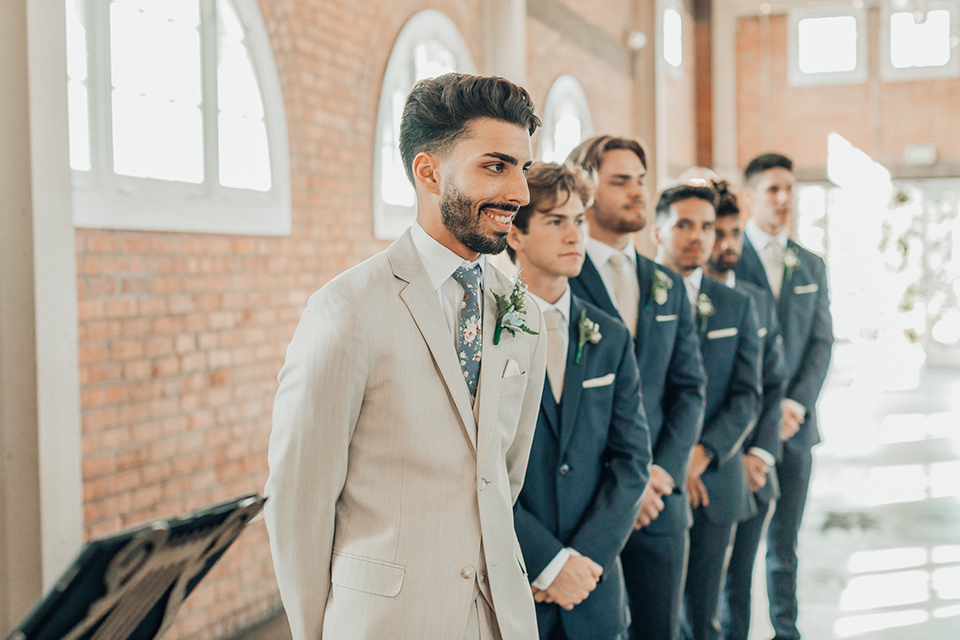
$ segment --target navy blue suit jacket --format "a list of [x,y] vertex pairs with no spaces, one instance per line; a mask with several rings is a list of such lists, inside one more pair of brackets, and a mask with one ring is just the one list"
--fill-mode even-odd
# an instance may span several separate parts
[[[787,247],[796,252],[800,263],[789,276],[785,268],[778,306],[778,315],[782,334],[786,374],[784,397],[800,402],[806,409],[806,418],[798,433],[784,444],[785,448],[799,452],[809,449],[821,440],[817,424],[816,404],[826,376],[831,357],[833,338],[832,318],[830,312],[826,268],[822,258],[791,240]],[[736,279],[754,283],[772,294],[762,262],[755,248],[747,237],[744,243],[742,258],[736,269]]]
[[698,316],[701,350],[707,376],[705,420],[700,442],[714,456],[711,464],[702,477],[710,500],[704,511],[709,520],[717,524],[731,524],[754,514],[756,508],[749,490],[741,457],[742,447],[753,428],[759,411],[761,390],[760,373],[761,347],[757,315],[753,301],[750,297],[704,276],[701,283],[700,296],[708,296],[714,312],[702,322]]
[[[618,556],[632,530],[649,476],[650,440],[639,392],[640,380],[629,333],[618,320],[573,295],[571,309],[569,343],[562,396],[558,407],[548,379],[544,390],[524,485],[514,509],[517,535],[531,580],[535,579],[563,547],[570,547],[604,567],[603,578],[588,598],[568,612],[553,604],[537,603],[537,615],[541,634],[551,631],[559,614],[568,637],[614,637],[626,630],[629,623],[622,572]],[[585,343],[579,363],[575,362],[579,341],[579,323],[584,310],[587,318],[600,325],[601,340],[595,344]]]
[[[757,308],[762,349],[761,364],[762,390],[761,407],[756,425],[744,445],[744,453],[753,448],[759,448],[771,454],[776,459],[780,459],[782,452],[782,442],[780,438],[781,401],[783,397],[786,372],[783,353],[783,347],[775,301],[770,293],[751,283],[737,280],[734,288],[751,296]],[[757,497],[768,502],[779,497],[776,472],[772,469],[767,475],[767,484],[755,493]]]
[[[654,535],[685,531],[692,523],[685,483],[691,449],[697,442],[702,428],[706,380],[691,308],[680,275],[636,253],[640,297],[635,355],[640,372],[643,403],[649,425],[653,454],[653,463],[665,469],[674,479],[678,489],[664,499],[665,507],[657,519],[643,530]],[[617,318],[619,314],[605,287],[597,268],[588,256],[580,275],[570,281],[572,292]],[[661,305],[655,298],[654,284],[656,270],[664,273],[672,284],[667,291],[667,298]]]

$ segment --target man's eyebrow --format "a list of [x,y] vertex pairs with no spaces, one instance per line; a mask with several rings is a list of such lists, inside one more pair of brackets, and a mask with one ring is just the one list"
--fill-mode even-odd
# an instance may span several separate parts
[[613,174],[610,178],[616,179],[629,180],[635,177],[639,178],[643,178],[647,175],[645,171],[635,175],[633,174]]
[[[511,155],[498,152],[489,152],[482,155],[482,157],[489,157],[494,158],[515,166],[519,165],[519,160]],[[531,163],[527,163],[528,165]]]

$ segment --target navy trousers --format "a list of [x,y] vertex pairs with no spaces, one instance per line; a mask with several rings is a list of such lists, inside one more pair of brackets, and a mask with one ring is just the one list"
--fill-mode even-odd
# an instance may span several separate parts
[[672,534],[652,535],[642,530],[632,533],[621,555],[626,588],[629,599],[632,620],[630,630],[630,640],[676,640],[679,636],[680,609],[689,543],[689,535],[687,531]]
[[808,448],[797,451],[790,447],[785,447],[782,460],[775,466],[781,493],[768,529],[766,562],[768,598],[770,603],[770,617],[778,640],[797,640],[801,637],[796,625],[798,615],[797,590],[797,574],[798,560],[796,552],[800,527],[807,497],[812,466],[812,453]]
[[734,530],[734,524],[715,524],[707,518],[701,507],[694,511],[694,524],[690,531],[690,545],[688,571],[683,599],[681,634],[682,640],[718,640],[720,636],[719,603],[727,552]]
[[752,598],[751,600],[753,571],[765,522],[770,510],[770,501],[757,499],[758,514],[748,520],[738,523],[734,538],[723,591],[721,598],[720,618],[724,640],[747,640],[749,632]]

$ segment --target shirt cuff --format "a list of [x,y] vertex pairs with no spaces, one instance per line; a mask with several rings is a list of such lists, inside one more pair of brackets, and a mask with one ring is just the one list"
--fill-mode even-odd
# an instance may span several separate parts
[[775,465],[776,461],[774,456],[769,452],[758,447],[751,447],[747,453],[758,457],[772,469]]
[[782,401],[785,405],[791,408],[801,416],[801,420],[805,419],[807,410],[805,406],[798,402],[794,400],[785,397]]
[[560,550],[554,558],[541,572],[531,584],[535,588],[541,590],[545,590],[550,587],[570,557],[580,555],[575,549],[569,548],[565,548]]

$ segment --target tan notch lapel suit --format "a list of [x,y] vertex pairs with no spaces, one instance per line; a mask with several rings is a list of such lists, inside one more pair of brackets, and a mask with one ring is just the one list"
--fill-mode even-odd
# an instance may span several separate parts
[[269,451],[266,519],[278,582],[295,640],[383,640],[460,640],[476,593],[480,592],[493,607],[503,640],[528,640],[537,636],[533,600],[514,530],[512,509],[524,478],[544,380],[546,339],[538,306],[528,299],[527,325],[543,335],[503,334],[499,345],[492,344],[497,311],[493,293],[508,295],[512,282],[488,263],[483,278],[484,311],[482,359],[476,406],[472,408],[451,335],[435,292],[408,231],[387,250],[340,275],[311,297],[290,345],[279,379]]

